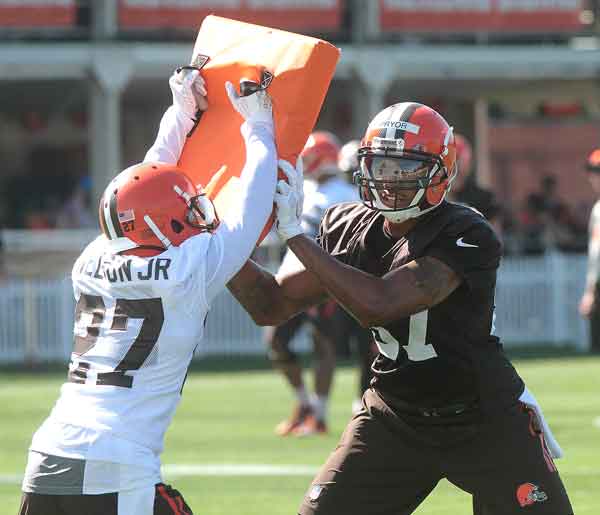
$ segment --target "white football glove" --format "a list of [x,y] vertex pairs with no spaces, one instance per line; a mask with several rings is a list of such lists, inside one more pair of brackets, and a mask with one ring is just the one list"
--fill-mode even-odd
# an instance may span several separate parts
[[[250,95],[246,96],[240,96],[235,89],[232,83],[228,81],[225,85],[226,91],[231,103],[236,111],[249,123],[263,123],[273,126],[272,109],[272,105],[271,98],[265,90],[261,89]],[[242,79],[242,82],[246,79]]]
[[194,119],[198,111],[203,111],[207,109],[208,103],[206,98],[207,92],[204,79],[201,75],[199,70],[189,67],[182,67],[175,70],[169,81],[170,86],[173,98],[173,105],[180,111],[190,118]]
[[278,160],[279,168],[284,172],[289,182],[282,180],[278,181],[274,198],[277,207],[276,228],[280,238],[285,241],[304,232],[301,226],[301,217],[303,209],[304,194],[303,193],[303,170],[302,161],[299,156],[295,168],[288,162],[284,160]]
[[532,393],[531,393],[526,386],[518,401],[520,401],[534,410],[537,418],[547,446],[553,459],[557,459],[562,458],[564,454],[558,442],[554,436],[544,416],[540,405]]

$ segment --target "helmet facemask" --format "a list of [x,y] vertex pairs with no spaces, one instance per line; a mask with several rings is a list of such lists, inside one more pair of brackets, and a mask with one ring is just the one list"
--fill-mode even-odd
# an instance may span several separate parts
[[412,149],[407,151],[402,149],[401,140],[385,140],[375,137],[374,146],[360,148],[359,153],[360,168],[354,175],[355,182],[358,186],[361,199],[369,208],[379,211],[392,222],[397,223],[419,216],[439,205],[445,195],[445,188],[442,198],[431,203],[432,197],[438,196],[436,191],[449,177],[440,156]]
[[213,203],[203,192],[191,197],[187,192],[182,191],[178,186],[172,187],[178,195],[183,198],[187,206],[187,210],[184,218],[184,222],[191,227],[205,231],[212,232],[217,228],[220,222]]
[[355,177],[364,204],[371,209],[379,211],[391,222],[398,223],[420,216],[439,206],[443,201],[456,173],[456,150],[452,127],[432,108],[416,102],[403,102],[389,106],[378,113],[368,125],[358,151],[360,168]]

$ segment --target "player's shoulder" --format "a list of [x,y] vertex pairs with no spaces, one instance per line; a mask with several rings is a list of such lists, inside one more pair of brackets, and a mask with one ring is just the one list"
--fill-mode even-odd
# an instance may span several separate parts
[[108,247],[109,241],[104,234],[99,234],[97,237],[87,244],[85,248],[83,249],[82,254],[89,254],[100,253],[105,252]]
[[[220,234],[217,230],[214,234],[210,232],[203,232],[186,239],[182,244],[177,247],[174,246],[169,248],[166,252],[167,253],[183,254],[181,253],[196,255],[200,252],[205,252],[209,245],[210,240],[215,237],[220,238]],[[201,255],[197,257],[201,260]]]
[[439,228],[439,233],[447,236],[454,240],[460,241],[459,245],[465,241],[472,240],[471,244],[476,245],[481,248],[493,248],[500,252],[502,247],[501,240],[493,227],[483,215],[474,208],[453,202],[445,202],[439,209],[437,224]]
[[187,239],[178,246],[172,246],[156,257],[166,263],[170,268],[169,279],[174,283],[183,282],[187,281],[189,277],[196,276],[199,270],[203,267],[206,262],[206,257],[209,250],[210,241],[214,238],[219,244],[219,249],[222,254],[222,241],[219,234],[215,234],[205,232],[193,236]]
[[332,255],[341,255],[346,253],[348,245],[354,234],[362,232],[360,231],[369,226],[369,223],[379,212],[369,209],[360,202],[341,202],[333,205],[326,210],[321,222],[318,240],[322,247]]
[[337,203],[329,207],[325,212],[323,220],[323,224],[327,227],[332,228],[340,224],[347,225],[352,225],[370,218],[377,215],[377,212],[367,207],[360,201],[349,201]]

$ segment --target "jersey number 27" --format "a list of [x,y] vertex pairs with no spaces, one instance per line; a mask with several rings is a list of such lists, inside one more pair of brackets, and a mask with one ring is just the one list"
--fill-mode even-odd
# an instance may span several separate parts
[[[141,319],[142,323],[137,336],[131,340],[131,344],[125,354],[112,371],[97,373],[96,385],[108,385],[131,388],[133,383],[133,377],[125,374],[128,370],[138,370],[144,363],[152,351],[157,341],[164,322],[164,314],[161,298],[150,298],[148,299],[116,299],[110,330],[117,331],[127,331],[129,319]],[[97,344],[106,314],[106,307],[102,297],[82,293],[77,304],[75,312],[76,333],[74,339],[73,355],[81,356],[88,352]],[[68,381],[78,383],[85,383],[90,369],[90,364],[80,360],[76,368],[70,368]]]

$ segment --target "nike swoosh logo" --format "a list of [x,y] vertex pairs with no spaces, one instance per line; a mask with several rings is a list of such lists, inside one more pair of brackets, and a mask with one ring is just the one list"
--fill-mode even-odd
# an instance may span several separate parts
[[457,246],[464,247],[469,247],[476,248],[479,246],[477,245],[471,244],[464,242],[462,237],[458,239],[457,238],[456,244]]

